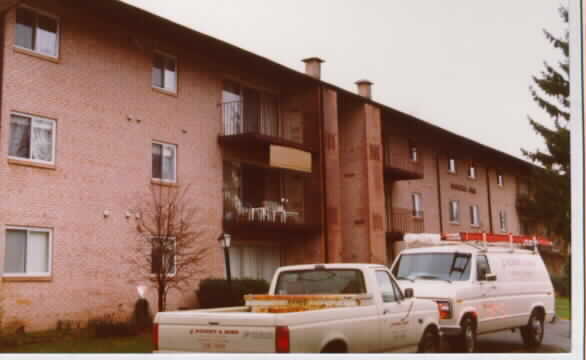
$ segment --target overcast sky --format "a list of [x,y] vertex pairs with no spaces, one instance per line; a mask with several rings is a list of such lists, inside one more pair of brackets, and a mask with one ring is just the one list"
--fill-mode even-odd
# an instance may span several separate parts
[[265,0],[123,0],[126,2],[268,58],[298,71],[305,71],[301,58],[317,56],[326,60],[322,68],[322,80],[355,92],[354,81],[364,78],[374,81],[373,94],[374,100],[515,156],[522,157],[520,147],[532,150],[543,145],[543,141],[534,133],[527,120],[527,115],[548,124],[552,123],[532,101],[528,89],[532,76],[541,72],[544,59],[555,63],[561,58],[542,35],[544,27],[555,34],[562,34],[564,26],[557,10],[564,0],[337,0],[303,0],[287,1]]

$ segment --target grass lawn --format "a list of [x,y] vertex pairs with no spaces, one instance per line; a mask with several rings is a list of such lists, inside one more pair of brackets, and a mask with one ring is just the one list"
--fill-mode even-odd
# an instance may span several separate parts
[[123,337],[101,338],[83,336],[66,336],[60,339],[47,342],[31,343],[16,346],[0,347],[0,353],[148,353],[152,352],[151,337],[149,333],[144,335]]
[[556,297],[556,313],[557,315],[560,319],[569,320],[571,319],[570,312],[570,302],[568,297]]

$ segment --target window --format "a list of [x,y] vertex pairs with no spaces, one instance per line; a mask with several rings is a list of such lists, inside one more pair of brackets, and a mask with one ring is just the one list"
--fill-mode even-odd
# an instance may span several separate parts
[[449,202],[449,220],[451,223],[458,224],[459,222],[459,201],[455,200]]
[[412,215],[415,217],[423,217],[422,201],[421,200],[422,198],[420,193],[412,193]]
[[276,270],[281,264],[281,251],[279,247],[261,246],[240,246],[236,245],[231,247],[229,250],[231,274],[233,278],[241,278],[264,279],[270,282]]
[[448,160],[448,172],[451,173],[456,173],[456,160],[454,158],[450,157]]
[[478,281],[482,281],[486,280],[486,275],[490,273],[490,267],[486,256],[484,255],[479,255],[481,256],[477,256],[477,279]]
[[176,145],[173,145],[161,143],[152,143],[152,179],[168,182],[176,182]]
[[480,226],[479,217],[479,209],[478,205],[474,205],[470,206],[470,217],[471,225],[475,227],[476,227]]
[[4,275],[8,275],[45,276],[50,274],[51,260],[51,231],[47,229],[27,228],[15,228],[6,229],[6,244],[4,264]]
[[413,144],[410,143],[409,146],[410,157],[411,161],[417,162],[418,160],[418,156],[417,147]]
[[223,131],[224,135],[236,135],[244,133],[258,133],[269,136],[282,138],[299,143],[303,143],[303,117],[301,112],[288,112],[282,119],[279,115],[279,100],[276,95],[245,86],[235,82],[227,80],[224,84],[222,95],[222,109]]
[[476,169],[474,165],[470,165],[468,168],[468,177],[471,179],[475,179],[476,177]]
[[504,187],[504,178],[503,174],[499,173],[497,173],[497,185],[502,187],[503,185]]
[[397,280],[414,280],[419,279],[449,281],[464,281],[469,279],[470,273],[470,269],[471,255],[466,253],[459,252],[455,253],[430,253],[402,254],[391,271]]
[[175,93],[177,88],[177,81],[176,60],[174,57],[160,53],[155,53],[154,56],[152,72],[152,83],[153,87],[169,91]]
[[382,294],[382,299],[385,303],[398,301],[399,299],[395,293],[392,281],[390,275],[385,271],[376,271],[376,280],[380,290]]
[[176,257],[175,259],[176,244],[174,238],[152,238],[151,261],[151,274],[157,274],[162,273],[167,268],[166,275],[174,275],[176,268]]
[[15,45],[19,47],[33,51],[45,55],[53,57],[57,57],[58,53],[58,40],[59,26],[57,18],[44,14],[37,13],[31,9],[20,7],[16,11]]
[[500,231],[503,232],[507,232],[507,225],[506,212],[502,210],[500,211],[499,212],[499,219]]
[[311,270],[297,270],[281,272],[277,281],[277,285],[275,289],[275,293],[280,295],[293,294],[297,295],[306,294],[360,294],[366,293],[365,284],[363,277],[362,272],[358,270],[344,269],[335,270],[329,269],[315,269]]
[[55,121],[22,114],[12,114],[10,122],[10,130],[9,157],[20,159],[32,160],[38,162],[54,164],[54,150],[55,137]]

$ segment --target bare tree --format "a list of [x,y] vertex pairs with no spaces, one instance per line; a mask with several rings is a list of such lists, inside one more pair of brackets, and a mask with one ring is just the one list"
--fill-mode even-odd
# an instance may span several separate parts
[[200,263],[208,249],[202,246],[199,240],[203,232],[198,227],[197,216],[198,212],[187,197],[189,187],[182,188],[153,185],[150,190],[151,195],[149,199],[142,201],[135,211],[136,215],[137,246],[135,251],[128,258],[128,262],[138,270],[139,277],[157,289],[158,301],[158,311],[166,311],[167,297],[170,290],[183,290],[201,270]]

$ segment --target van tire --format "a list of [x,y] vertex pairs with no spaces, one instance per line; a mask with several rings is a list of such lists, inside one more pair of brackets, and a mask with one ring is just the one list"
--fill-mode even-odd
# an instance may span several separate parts
[[418,353],[440,353],[440,340],[438,332],[436,328],[432,326],[428,326],[425,330],[418,345]]
[[544,317],[542,313],[538,310],[534,310],[531,314],[529,319],[528,324],[520,328],[521,335],[525,346],[531,349],[538,347],[542,343],[544,335]]
[[457,352],[466,353],[473,353],[477,351],[477,341],[476,326],[471,316],[466,316],[461,323],[461,331],[460,335],[450,338],[450,344],[452,349]]

